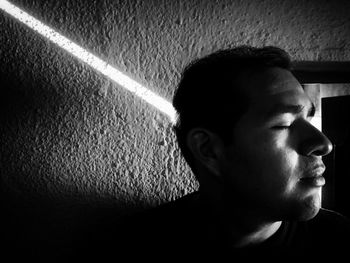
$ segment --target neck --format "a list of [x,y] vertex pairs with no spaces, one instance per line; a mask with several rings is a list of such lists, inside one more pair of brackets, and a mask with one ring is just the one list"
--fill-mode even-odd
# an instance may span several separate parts
[[277,232],[281,225],[281,221],[274,222],[268,223],[258,223],[248,224],[246,221],[242,224],[232,221],[229,226],[231,242],[232,246],[238,248],[248,247],[258,245],[265,241]]
[[239,248],[254,246],[264,242],[277,232],[281,225],[282,221],[276,221],[268,220],[252,210],[245,208],[241,208],[232,204],[210,196],[205,196],[204,200],[210,208],[212,220],[217,221],[212,225],[220,225],[213,231],[218,231],[224,235],[229,243],[234,247]]

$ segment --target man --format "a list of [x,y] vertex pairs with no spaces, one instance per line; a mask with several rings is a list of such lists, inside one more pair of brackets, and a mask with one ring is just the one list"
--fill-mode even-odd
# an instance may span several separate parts
[[161,253],[166,254],[169,258],[189,256],[196,258],[251,258],[270,259],[285,256],[304,259],[309,256],[314,258],[320,255],[339,255],[349,247],[349,223],[342,215],[321,208],[321,190],[325,183],[323,175],[325,168],[321,158],[331,152],[333,146],[326,136],[310,123],[315,111],[315,106],[291,72],[291,63],[287,52],[275,47],[256,48],[244,46],[228,50],[222,50],[193,62],[185,69],[173,102],[179,116],[175,130],[182,153],[200,184],[199,191],[175,201],[125,220],[113,234],[114,240],[119,240],[119,252],[135,251],[134,256],[154,258]]
[[[232,50],[219,51],[193,63],[186,69],[174,99],[174,105],[179,114],[178,122],[175,128],[180,146],[186,159],[200,183],[200,199],[205,199],[210,210],[218,219],[220,227],[214,229],[214,237],[218,232],[222,242],[222,236],[226,237],[224,244],[232,248],[274,247],[304,254],[315,248],[338,248],[337,234],[328,237],[328,231],[335,232],[345,230],[349,233],[349,228],[341,216],[329,211],[321,210],[321,190],[326,181],[322,174],[326,170],[321,157],[330,153],[333,145],[324,134],[311,125],[310,121],[315,112],[315,106],[291,72],[291,64],[287,53],[280,49],[272,47],[262,48],[240,47]],[[272,245],[276,237],[281,238]]]

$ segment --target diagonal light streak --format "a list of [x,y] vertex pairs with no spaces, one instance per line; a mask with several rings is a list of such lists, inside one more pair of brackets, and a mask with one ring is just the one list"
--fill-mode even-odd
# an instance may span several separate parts
[[143,86],[125,74],[110,65],[106,62],[94,55],[60,34],[40,21],[30,15],[11,3],[5,0],[0,0],[0,8],[8,14],[12,16],[32,29],[51,41],[71,54],[84,62],[99,72],[134,94],[164,113],[169,117],[171,122],[175,123],[176,112],[171,103]]

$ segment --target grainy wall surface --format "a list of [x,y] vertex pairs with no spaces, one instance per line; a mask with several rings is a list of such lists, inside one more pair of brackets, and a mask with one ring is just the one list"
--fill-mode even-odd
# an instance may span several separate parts
[[[48,228],[73,227],[89,219],[89,211],[94,207],[111,207],[119,213],[157,205],[196,190],[197,184],[179,153],[170,122],[162,113],[70,55],[59,47],[1,11],[0,16],[0,70],[1,74],[0,137],[0,163],[2,194],[17,218],[28,214],[34,217],[38,215]],[[81,46],[127,74],[146,87],[170,101],[173,95],[183,67],[191,60],[215,50],[242,44],[257,45],[276,45],[285,49],[297,60],[324,60],[341,61],[350,60],[350,1],[282,1],[278,0],[234,1],[229,0],[215,1],[209,0],[145,1],[131,0],[127,1],[103,0],[94,1],[72,0],[63,1],[23,0],[11,0],[19,7]]]

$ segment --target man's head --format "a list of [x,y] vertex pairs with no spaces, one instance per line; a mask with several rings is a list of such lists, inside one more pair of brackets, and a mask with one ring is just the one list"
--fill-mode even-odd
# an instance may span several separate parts
[[331,144],[325,136],[310,124],[310,119],[314,113],[314,105],[290,71],[290,60],[288,54],[282,50],[274,47],[256,48],[244,46],[229,50],[220,51],[192,63],[186,68],[174,99],[173,103],[179,115],[178,123],[175,128],[179,144],[185,158],[194,172],[204,190],[210,191],[211,182],[219,182],[220,189],[234,203],[250,210],[252,214],[258,215],[267,220],[280,220],[288,218],[308,219],[317,214],[321,204],[321,188],[324,178],[320,176],[324,169],[321,157],[331,151]]

